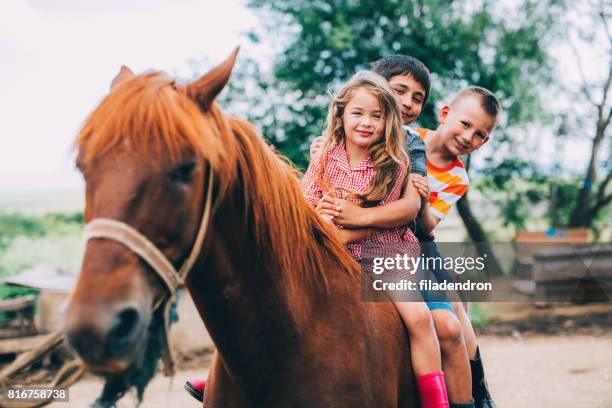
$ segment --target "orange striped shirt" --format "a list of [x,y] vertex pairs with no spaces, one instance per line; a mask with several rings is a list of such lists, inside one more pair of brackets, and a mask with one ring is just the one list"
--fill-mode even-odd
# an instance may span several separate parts
[[[427,169],[430,192],[429,198],[430,212],[441,220],[445,218],[452,206],[467,192],[469,185],[469,180],[467,172],[461,160],[457,157],[449,166],[439,167],[427,160]],[[429,129],[420,128],[414,129],[425,142],[426,133],[430,130]]]

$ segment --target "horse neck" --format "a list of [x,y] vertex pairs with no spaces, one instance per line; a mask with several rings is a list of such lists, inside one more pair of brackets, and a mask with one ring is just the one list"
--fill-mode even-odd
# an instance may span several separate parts
[[238,375],[259,376],[270,368],[284,363],[288,355],[294,353],[303,327],[311,318],[313,305],[325,294],[316,288],[300,287],[289,292],[282,269],[269,254],[256,246],[253,226],[244,224],[244,202],[238,193],[229,194],[214,214],[207,246],[207,252],[202,255],[187,283],[195,303],[227,368]]

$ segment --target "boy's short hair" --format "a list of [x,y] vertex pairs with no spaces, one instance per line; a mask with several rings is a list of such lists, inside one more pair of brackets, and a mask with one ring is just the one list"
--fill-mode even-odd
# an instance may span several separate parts
[[488,89],[477,86],[471,86],[461,90],[456,94],[451,102],[451,106],[465,97],[470,96],[475,96],[479,98],[483,109],[488,114],[497,121],[501,108],[499,101],[495,95],[490,91]]
[[385,57],[372,63],[371,64],[371,70],[382,76],[388,81],[394,76],[403,75],[410,75],[425,89],[425,95],[423,105],[427,101],[430,91],[431,82],[430,77],[430,71],[423,62],[411,56],[405,55],[390,55]]

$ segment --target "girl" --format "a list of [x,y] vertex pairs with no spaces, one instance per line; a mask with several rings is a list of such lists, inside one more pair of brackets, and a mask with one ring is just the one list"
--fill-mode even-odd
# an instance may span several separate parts
[[[308,201],[314,205],[321,216],[333,223],[333,213],[322,206],[323,198],[328,195],[348,195],[344,197],[362,206],[376,206],[397,200],[403,195],[419,200],[418,193],[412,183],[407,183],[407,172],[409,160],[403,148],[405,133],[402,128],[399,107],[387,82],[384,78],[370,71],[363,71],[354,75],[344,87],[334,96],[329,109],[324,145],[319,154],[313,158],[302,181],[302,189]],[[422,407],[449,407],[444,378],[441,366],[439,345],[429,310],[424,302],[405,302],[393,300],[410,334],[411,355]],[[345,229],[338,226],[340,236],[356,259],[368,268],[366,259],[371,258],[365,253],[376,247],[397,247],[397,243],[402,243],[403,252],[415,257],[419,256],[418,240],[407,227],[380,230],[366,229]],[[392,275],[397,278],[411,278],[403,275],[410,272],[395,270]]]

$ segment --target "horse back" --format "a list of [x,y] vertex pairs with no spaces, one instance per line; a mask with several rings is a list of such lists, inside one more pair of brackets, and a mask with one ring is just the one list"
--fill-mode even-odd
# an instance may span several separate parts
[[[412,368],[408,333],[393,302],[367,302],[362,300],[359,280],[349,279],[341,273],[333,273],[331,264],[328,276],[330,292],[325,295],[309,295],[303,297],[310,302],[297,302],[304,307],[294,306],[294,315],[300,316],[296,332],[288,337],[284,346],[277,342],[274,350],[262,349],[262,363],[246,378],[237,378],[227,370],[222,358],[216,358],[212,366],[206,407],[242,407],[255,406],[278,407],[345,407],[349,406],[410,408],[418,406],[415,380]],[[265,336],[277,336],[280,334],[271,332]]]

